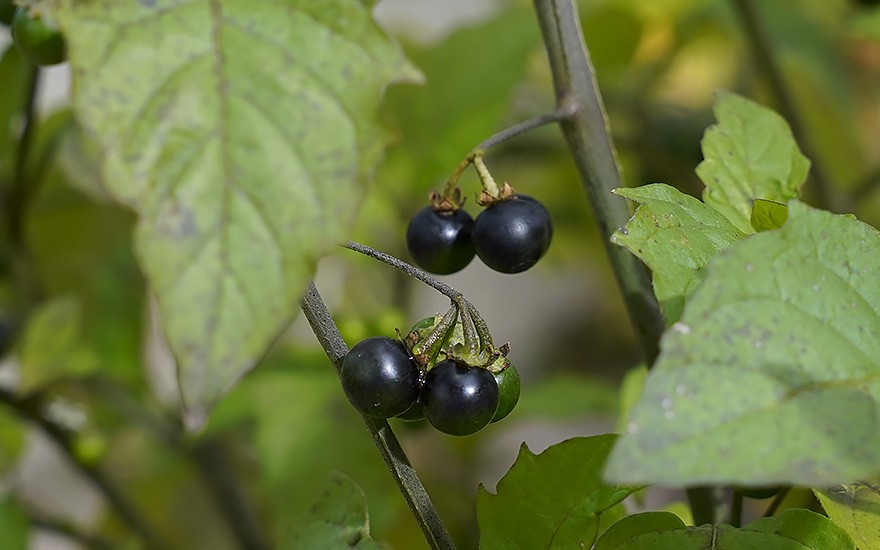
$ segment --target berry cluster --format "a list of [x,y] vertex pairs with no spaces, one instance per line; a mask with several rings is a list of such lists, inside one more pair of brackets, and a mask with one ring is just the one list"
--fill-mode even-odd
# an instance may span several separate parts
[[534,198],[519,194],[514,194],[509,197],[492,202],[474,220],[468,213],[456,205],[430,205],[421,210],[410,220],[406,236],[407,248],[417,264],[427,271],[437,274],[449,274],[460,270],[469,264],[475,254],[489,267],[502,273],[518,273],[529,269],[542,257],[549,247],[553,231],[551,218],[546,208]]
[[[370,337],[356,344],[344,358],[340,373],[343,389],[351,404],[362,413],[377,418],[398,418],[411,421],[426,419],[439,431],[452,435],[469,435],[507,416],[516,405],[520,392],[520,378],[514,366],[500,352],[492,355],[463,353],[465,336],[460,320],[454,327],[442,321],[448,317],[434,316],[415,325],[403,342],[385,337]],[[421,344],[428,340],[436,343],[428,351]],[[474,363],[488,357],[488,364]],[[441,338],[431,338],[432,334],[439,334]]]

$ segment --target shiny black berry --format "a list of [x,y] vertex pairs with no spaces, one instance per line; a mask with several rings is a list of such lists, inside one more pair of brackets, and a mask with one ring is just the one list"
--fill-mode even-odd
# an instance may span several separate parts
[[471,233],[474,222],[470,215],[463,209],[452,211],[436,211],[430,205],[416,213],[409,223],[406,236],[407,247],[417,265],[429,272],[437,274],[449,274],[459,271],[469,264],[475,253],[471,238]]
[[402,414],[415,403],[419,395],[420,371],[411,359],[405,347],[398,341],[383,337],[370,337],[355,345],[344,358],[340,375],[344,392],[353,406],[364,414],[379,418],[388,418]]
[[517,370],[511,363],[507,368],[497,373],[494,373],[494,377],[499,389],[499,404],[495,414],[490,422],[496,422],[508,416],[513,410],[518,402],[521,390],[521,380]]
[[492,373],[483,368],[467,366],[452,360],[447,360],[439,363],[427,372],[420,398],[426,418],[439,431],[452,435],[468,435],[478,431],[490,423],[498,407],[499,397],[498,386]]
[[545,207],[535,199],[524,195],[515,195],[513,198],[492,204],[479,214],[474,224],[472,238],[476,253],[487,266],[502,273],[518,273],[529,269],[542,257],[549,247],[553,232],[551,217]]

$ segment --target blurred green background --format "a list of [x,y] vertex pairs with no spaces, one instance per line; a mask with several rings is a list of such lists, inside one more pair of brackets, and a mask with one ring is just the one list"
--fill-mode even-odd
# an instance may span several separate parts
[[[0,366],[0,384],[38,392],[43,411],[71,430],[82,461],[98,463],[130,494],[164,536],[182,548],[235,548],[234,541],[190,447],[222,456],[254,506],[258,522],[273,540],[320,495],[332,470],[342,471],[366,492],[373,537],[392,548],[413,549],[427,546],[355,411],[346,403],[332,368],[303,321],[299,319],[259,365],[219,406],[204,433],[190,446],[178,441],[173,374],[130,243],[133,216],[106,200],[95,164],[96,155],[57,95],[50,94],[31,160],[35,195],[25,233],[35,269],[29,276],[40,305],[25,323],[15,315],[24,291],[14,285],[6,245],[9,236],[0,234],[0,309],[13,333]],[[487,154],[486,161],[496,178],[542,200],[553,215],[556,233],[548,255],[530,272],[512,277],[492,272],[477,262],[445,280],[467,295],[484,314],[498,341],[510,341],[524,383],[521,403],[508,419],[466,439],[446,436],[421,423],[393,425],[460,548],[476,548],[474,499],[479,482],[492,488],[513,461],[523,440],[536,452],[567,437],[615,430],[620,380],[640,356],[572,161],[556,127],[525,134]],[[386,0],[377,3],[376,15],[427,77],[426,85],[389,87],[381,114],[391,145],[363,207],[353,238],[407,260],[403,236],[408,221],[476,143],[504,127],[554,108],[550,74],[529,1],[458,2]],[[740,20],[728,0],[581,0],[581,18],[628,186],[663,181],[698,196],[702,189],[693,171],[701,158],[699,139],[712,118],[713,91],[726,88],[778,108],[754,57]],[[880,215],[880,11],[849,0],[766,0],[755,3],[803,122],[814,160],[827,173],[835,206],[877,226]],[[51,443],[0,404],[0,495],[49,523],[69,523],[112,539],[125,531],[86,483],[58,457]],[[321,263],[316,281],[350,346],[369,335],[389,335],[449,306],[446,299],[389,268],[343,249]],[[5,113],[22,101],[21,60],[9,49],[0,62],[0,119],[11,123],[0,136],[0,175],[10,170],[16,120]],[[38,526],[28,532],[32,548],[76,548],[68,539]],[[470,171],[462,182],[473,215],[478,184]],[[48,81],[64,88],[64,70],[54,69]],[[808,186],[806,201],[817,204],[815,189]],[[2,521],[22,523],[11,511]]]

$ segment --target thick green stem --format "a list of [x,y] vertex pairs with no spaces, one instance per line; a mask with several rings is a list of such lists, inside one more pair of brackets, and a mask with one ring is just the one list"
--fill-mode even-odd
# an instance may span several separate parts
[[601,97],[579,24],[578,14],[572,0],[535,0],[534,5],[551,67],[558,108],[570,114],[559,123],[579,172],[608,254],[622,292],[629,315],[639,337],[648,364],[652,364],[659,352],[659,339],[664,329],[664,321],[652,289],[649,275],[645,266],[629,251],[611,244],[610,239],[615,230],[625,225],[632,214],[625,200],[612,194],[611,190],[624,186]]
[[[387,422],[364,415],[363,419],[367,429],[380,452],[401,493],[414,515],[430,547],[436,550],[454,549],[454,544],[431,501],[429,496]],[[301,307],[313,331],[338,373],[348,349],[314,283],[310,281],[301,301]]]

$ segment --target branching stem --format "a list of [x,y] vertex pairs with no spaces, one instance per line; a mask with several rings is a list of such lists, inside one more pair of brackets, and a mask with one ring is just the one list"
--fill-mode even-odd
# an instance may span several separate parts
[[[387,422],[364,415],[363,419],[366,427],[379,450],[402,495],[413,513],[430,547],[435,550],[443,550],[454,549],[454,544],[431,501],[429,496]],[[307,289],[301,301],[301,307],[313,331],[338,373],[348,349],[340,333],[313,282],[309,282]]]
[[534,0],[534,6],[540,26],[551,69],[558,108],[568,115],[560,119],[560,126],[577,167],[609,258],[621,288],[630,319],[640,340],[647,363],[652,364],[659,352],[659,339],[664,329],[664,320],[653,292],[648,271],[641,261],[628,251],[611,243],[610,239],[615,230],[625,225],[632,215],[625,200],[612,194],[611,190],[624,186],[601,97],[579,24],[578,14],[572,0]]
[[[474,163],[479,157],[482,164],[481,157],[492,148],[511,139],[536,128],[561,121],[572,115],[573,111],[569,108],[563,106],[551,112],[537,116],[502,130],[479,143],[458,166],[452,176],[447,180],[443,193],[444,198],[452,198],[457,188],[460,177],[470,164]],[[487,188],[490,195],[497,197],[497,188],[494,194]],[[479,172],[479,165],[476,166]],[[490,178],[493,184],[494,179]]]

